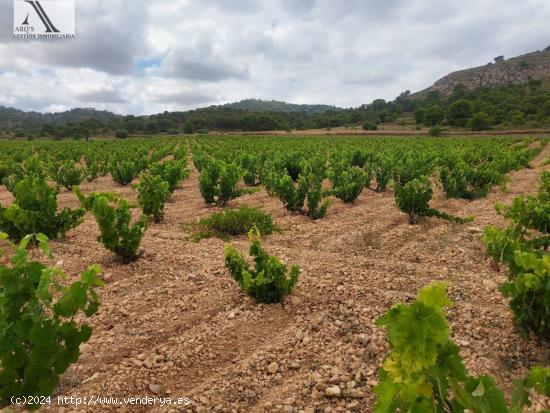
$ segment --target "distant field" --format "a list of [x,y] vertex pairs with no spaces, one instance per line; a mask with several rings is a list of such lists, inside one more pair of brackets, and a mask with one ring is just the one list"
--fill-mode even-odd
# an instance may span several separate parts
[[[236,136],[240,135],[247,136],[252,136],[256,135],[267,136],[273,135],[278,136],[284,136],[288,135],[293,136],[353,136],[357,135],[372,136],[428,136],[430,128],[424,127],[419,128],[408,126],[403,126],[391,124],[378,125],[378,130],[364,130],[360,127],[339,127],[320,129],[316,129],[284,131],[246,132],[241,133],[227,132],[211,132],[212,135],[227,135]],[[507,135],[505,136],[524,135],[550,135],[550,129],[513,129],[475,132],[459,128],[444,128],[442,132],[442,136],[467,136],[478,137]]]

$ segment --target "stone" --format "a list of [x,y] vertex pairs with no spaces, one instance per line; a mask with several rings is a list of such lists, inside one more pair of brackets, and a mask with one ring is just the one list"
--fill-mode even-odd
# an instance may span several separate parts
[[360,398],[364,398],[366,397],[365,393],[360,390],[356,389],[350,390],[349,397],[357,399]]
[[94,380],[99,377],[99,373],[97,372],[92,375],[92,376],[87,378],[82,381],[82,384],[84,384],[93,380]]
[[356,400],[354,400],[346,405],[346,409],[353,411],[359,410],[360,408],[360,403]]
[[330,386],[325,389],[325,395],[328,397],[339,397],[341,394],[341,390],[339,386]]
[[357,340],[360,344],[365,345],[369,344],[370,340],[370,337],[366,334],[360,334],[357,336]]
[[295,296],[291,296],[290,299],[291,304],[294,306],[296,306],[300,304],[301,303],[301,299],[299,297]]
[[268,365],[267,370],[269,374],[275,374],[278,370],[278,364],[275,362],[273,362]]

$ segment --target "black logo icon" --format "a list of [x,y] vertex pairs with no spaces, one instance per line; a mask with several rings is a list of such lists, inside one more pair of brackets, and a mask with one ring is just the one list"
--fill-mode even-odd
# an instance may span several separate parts
[[[30,4],[39,17],[46,28],[46,32],[49,33],[53,32],[55,33],[59,33],[59,31],[53,24],[48,16],[45,12],[38,0],[25,0],[25,2]],[[22,24],[23,25],[29,25],[28,21],[29,13]]]

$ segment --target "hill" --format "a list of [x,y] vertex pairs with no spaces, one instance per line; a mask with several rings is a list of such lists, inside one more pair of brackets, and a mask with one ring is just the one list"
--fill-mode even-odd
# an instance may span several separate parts
[[474,90],[483,87],[492,86],[515,85],[525,85],[530,79],[543,81],[550,80],[550,45],[546,49],[522,55],[506,60],[501,56],[493,62],[486,65],[454,72],[438,80],[430,87],[412,95],[412,97],[421,97],[427,95],[429,92],[436,91],[444,95],[450,95],[458,84],[462,84],[468,90]]
[[34,130],[39,129],[45,125],[49,125],[56,126],[93,120],[98,122],[105,123],[115,121],[122,117],[108,111],[99,111],[92,108],[77,108],[62,112],[54,113],[42,113],[31,111],[27,112],[13,108],[0,106],[0,130],[9,130],[19,128],[27,130]]
[[255,112],[295,112],[309,114],[321,114],[329,112],[333,112],[342,111],[343,109],[335,106],[319,104],[294,104],[281,101],[271,100],[251,99],[247,99],[238,102],[230,103],[221,106],[229,108],[245,110]]

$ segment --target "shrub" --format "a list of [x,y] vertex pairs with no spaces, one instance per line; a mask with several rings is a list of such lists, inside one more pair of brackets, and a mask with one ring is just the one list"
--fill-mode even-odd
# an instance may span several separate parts
[[[181,160],[187,162],[187,157],[188,151],[187,146],[183,144],[178,144],[180,145],[177,145],[173,152],[173,158],[176,160]],[[186,166],[186,163],[185,164],[184,166]]]
[[83,174],[85,178],[88,182],[91,182],[95,180],[99,175],[101,171],[99,165],[95,162],[90,161],[88,162],[87,162],[85,170],[84,169]]
[[421,218],[426,217],[437,217],[458,223],[464,223],[472,220],[470,219],[465,219],[453,216],[436,210],[429,207],[429,202],[432,198],[433,192],[428,178],[424,176],[414,179],[401,186],[396,184],[395,191],[395,198],[398,208],[409,215],[409,224],[415,224],[419,223]]
[[56,182],[58,184],[64,187],[69,190],[72,190],[72,187],[79,185],[84,179],[86,174],[85,174],[84,170],[76,167],[74,161],[66,161],[59,164],[53,173],[53,178]]
[[376,124],[376,123],[369,121],[365,121],[362,126],[363,129],[368,131],[377,130],[378,128],[378,126]]
[[417,224],[423,216],[429,216],[430,210],[428,204],[432,197],[433,192],[430,186],[428,178],[424,177],[421,179],[416,179],[407,183],[403,187],[397,185],[395,189],[395,198],[398,208],[409,215],[409,224]]
[[533,253],[516,250],[514,256],[517,272],[506,282],[501,285],[500,290],[504,296],[510,299],[510,305],[513,315],[513,320],[522,335],[526,337],[532,332],[541,337],[550,338],[550,253],[540,257]]
[[16,172],[17,167],[15,163],[9,160],[4,160],[0,159],[0,182],[5,178],[7,178]]
[[487,253],[496,260],[509,266],[508,281],[501,285],[500,289],[503,295],[510,299],[510,305],[513,315],[513,320],[520,333],[525,337],[532,333],[540,337],[550,338],[550,254],[547,250],[550,246],[550,173],[546,172],[541,175],[541,181],[537,196],[516,197],[511,206],[496,205],[497,212],[512,222],[508,227],[502,230],[492,226],[486,226],[483,240],[487,247]]
[[356,166],[362,168],[364,167],[367,162],[369,158],[369,153],[359,149],[354,149],[356,150],[351,151],[349,155],[349,162],[351,166]]
[[[95,288],[104,285],[99,276],[101,269],[98,265],[91,266],[81,275],[79,280],[67,286],[60,282],[68,277],[59,269],[46,267],[42,262],[30,260],[26,248],[33,236],[29,235],[23,237],[19,245],[8,243],[16,250],[9,264],[0,264],[0,366],[0,406],[6,406],[13,402],[12,398],[35,396],[48,398],[59,384],[59,378],[80,356],[79,347],[91,337],[92,331],[89,325],[83,323],[82,316],[89,317],[97,312],[99,303]],[[46,236],[38,233],[35,239],[47,256],[51,257]],[[37,410],[41,404],[30,404],[25,407],[32,410]],[[6,239],[7,235],[0,233],[0,239]]]
[[124,139],[128,137],[128,131],[125,129],[118,129],[120,130],[116,130],[115,135],[116,138],[119,139]]
[[377,185],[375,189],[376,192],[381,192],[385,191],[390,180],[392,175],[392,168],[387,162],[383,161],[379,161],[374,164],[372,169]]
[[488,167],[484,167],[474,168],[463,162],[457,160],[452,167],[443,167],[440,171],[440,182],[447,197],[454,198],[475,199],[485,197],[495,185],[504,184],[504,176],[498,172]]
[[28,234],[37,233],[43,233],[50,238],[63,237],[69,229],[74,228],[81,223],[84,213],[84,209],[73,209],[65,208],[57,214],[57,191],[49,186],[43,178],[37,177],[31,175],[18,181],[13,189],[14,201],[8,208],[0,208],[0,229],[8,233],[11,239],[19,240]]
[[302,153],[296,152],[291,152],[286,154],[281,160],[282,166],[282,170],[286,169],[286,170],[291,177],[294,182],[296,182],[302,172],[303,168],[303,163]]
[[227,204],[230,200],[238,197],[246,193],[251,193],[251,191],[245,190],[238,188],[238,183],[242,177],[242,172],[236,164],[232,163],[226,163],[222,161],[209,161],[203,168],[199,177],[199,188],[204,200],[208,204],[216,203],[223,206]]
[[296,284],[300,270],[298,266],[294,265],[289,272],[285,265],[281,263],[277,257],[268,255],[266,251],[262,249],[260,241],[260,236],[258,232],[250,231],[249,235],[250,241],[250,255],[254,257],[255,265],[255,269],[251,270],[242,254],[229,245],[225,247],[225,264],[231,275],[239,285],[242,290],[259,302],[270,303],[280,302],[285,295],[291,294]]
[[271,186],[274,194],[280,199],[287,210],[295,212],[302,212],[307,194],[308,189],[305,180],[299,180],[296,186],[290,175],[285,170],[285,173],[273,182]]
[[138,193],[137,199],[139,204],[143,209],[143,213],[149,216],[153,216],[154,222],[161,222],[164,215],[164,204],[166,200],[170,195],[168,182],[164,181],[160,176],[152,175],[149,171],[141,174],[139,182],[134,187]]
[[516,381],[510,404],[508,407],[503,392],[495,383],[493,378],[486,375],[475,377],[469,375],[460,356],[458,347],[451,338],[451,331],[443,308],[453,305],[446,293],[445,284],[434,283],[421,290],[416,301],[408,305],[400,304],[395,305],[382,317],[377,321],[377,325],[385,327],[391,351],[385,358],[379,374],[379,382],[373,391],[378,395],[375,413],[415,412],[462,412],[467,410],[473,413],[521,413],[524,406],[531,406],[530,391],[534,390],[546,396],[550,396],[550,368],[533,367],[526,378]]
[[[295,184],[290,175],[285,171],[283,175],[273,181],[271,185],[273,193],[280,199],[287,210],[306,214],[313,219],[319,219],[324,217],[331,203],[330,199],[323,201],[326,195],[322,190],[321,186],[322,182],[322,173],[320,169],[316,171],[314,166],[308,163],[304,168],[303,172],[299,176]],[[307,210],[304,206],[307,200]]]
[[36,155],[33,155],[20,164],[13,164],[9,171],[10,173],[2,179],[2,182],[10,192],[14,191],[16,183],[27,177],[32,176],[46,180],[48,175],[48,168],[43,159],[42,159]]
[[307,215],[314,220],[322,218],[325,216],[328,209],[332,203],[330,199],[323,200],[326,194],[322,190],[322,177],[314,172],[310,169],[306,169],[304,175],[300,178],[304,181],[307,188]]
[[360,195],[364,188],[367,178],[366,173],[360,168],[354,166],[350,167],[342,163],[335,162],[329,170],[327,175],[332,184],[331,194],[347,203],[353,202]]
[[220,171],[216,164],[211,164],[207,167],[204,167],[201,171],[199,177],[199,188],[202,196],[206,203],[207,204],[212,204],[216,202],[216,196],[219,191],[218,187],[219,175]]
[[130,184],[137,176],[141,169],[132,161],[128,160],[120,160],[110,165],[110,172],[112,176],[114,182],[120,185],[124,186]]
[[497,211],[503,213],[506,218],[523,227],[545,234],[550,234],[550,172],[542,172],[540,179],[540,183],[537,196],[532,196],[516,197],[509,207],[498,206]]
[[240,165],[244,173],[243,179],[246,185],[253,186],[257,185],[259,183],[258,181],[260,165],[259,164],[259,159],[253,156],[248,153],[244,153],[241,157],[240,161]]
[[168,188],[169,194],[172,194],[181,184],[183,180],[189,176],[190,172],[186,167],[186,162],[184,158],[180,160],[169,160],[159,163],[155,163],[150,166],[150,173],[158,176],[168,183]]
[[192,237],[193,241],[197,242],[204,238],[215,237],[226,240],[231,236],[242,235],[246,234],[255,227],[263,236],[271,233],[277,229],[273,222],[271,215],[258,208],[253,208],[246,206],[241,206],[240,209],[217,212],[205,218],[200,219],[197,223],[188,226],[195,231]]
[[442,130],[440,126],[438,125],[434,126],[432,126],[429,131],[429,136],[434,137],[440,137],[442,133]]
[[135,223],[131,223],[132,217],[127,200],[111,193],[101,193],[95,192],[87,197],[75,186],[74,191],[77,195],[83,207],[92,213],[96,219],[101,234],[96,238],[109,250],[115,253],[124,263],[128,263],[137,259],[138,255],[139,246],[147,227],[148,220],[146,215],[142,215]]

